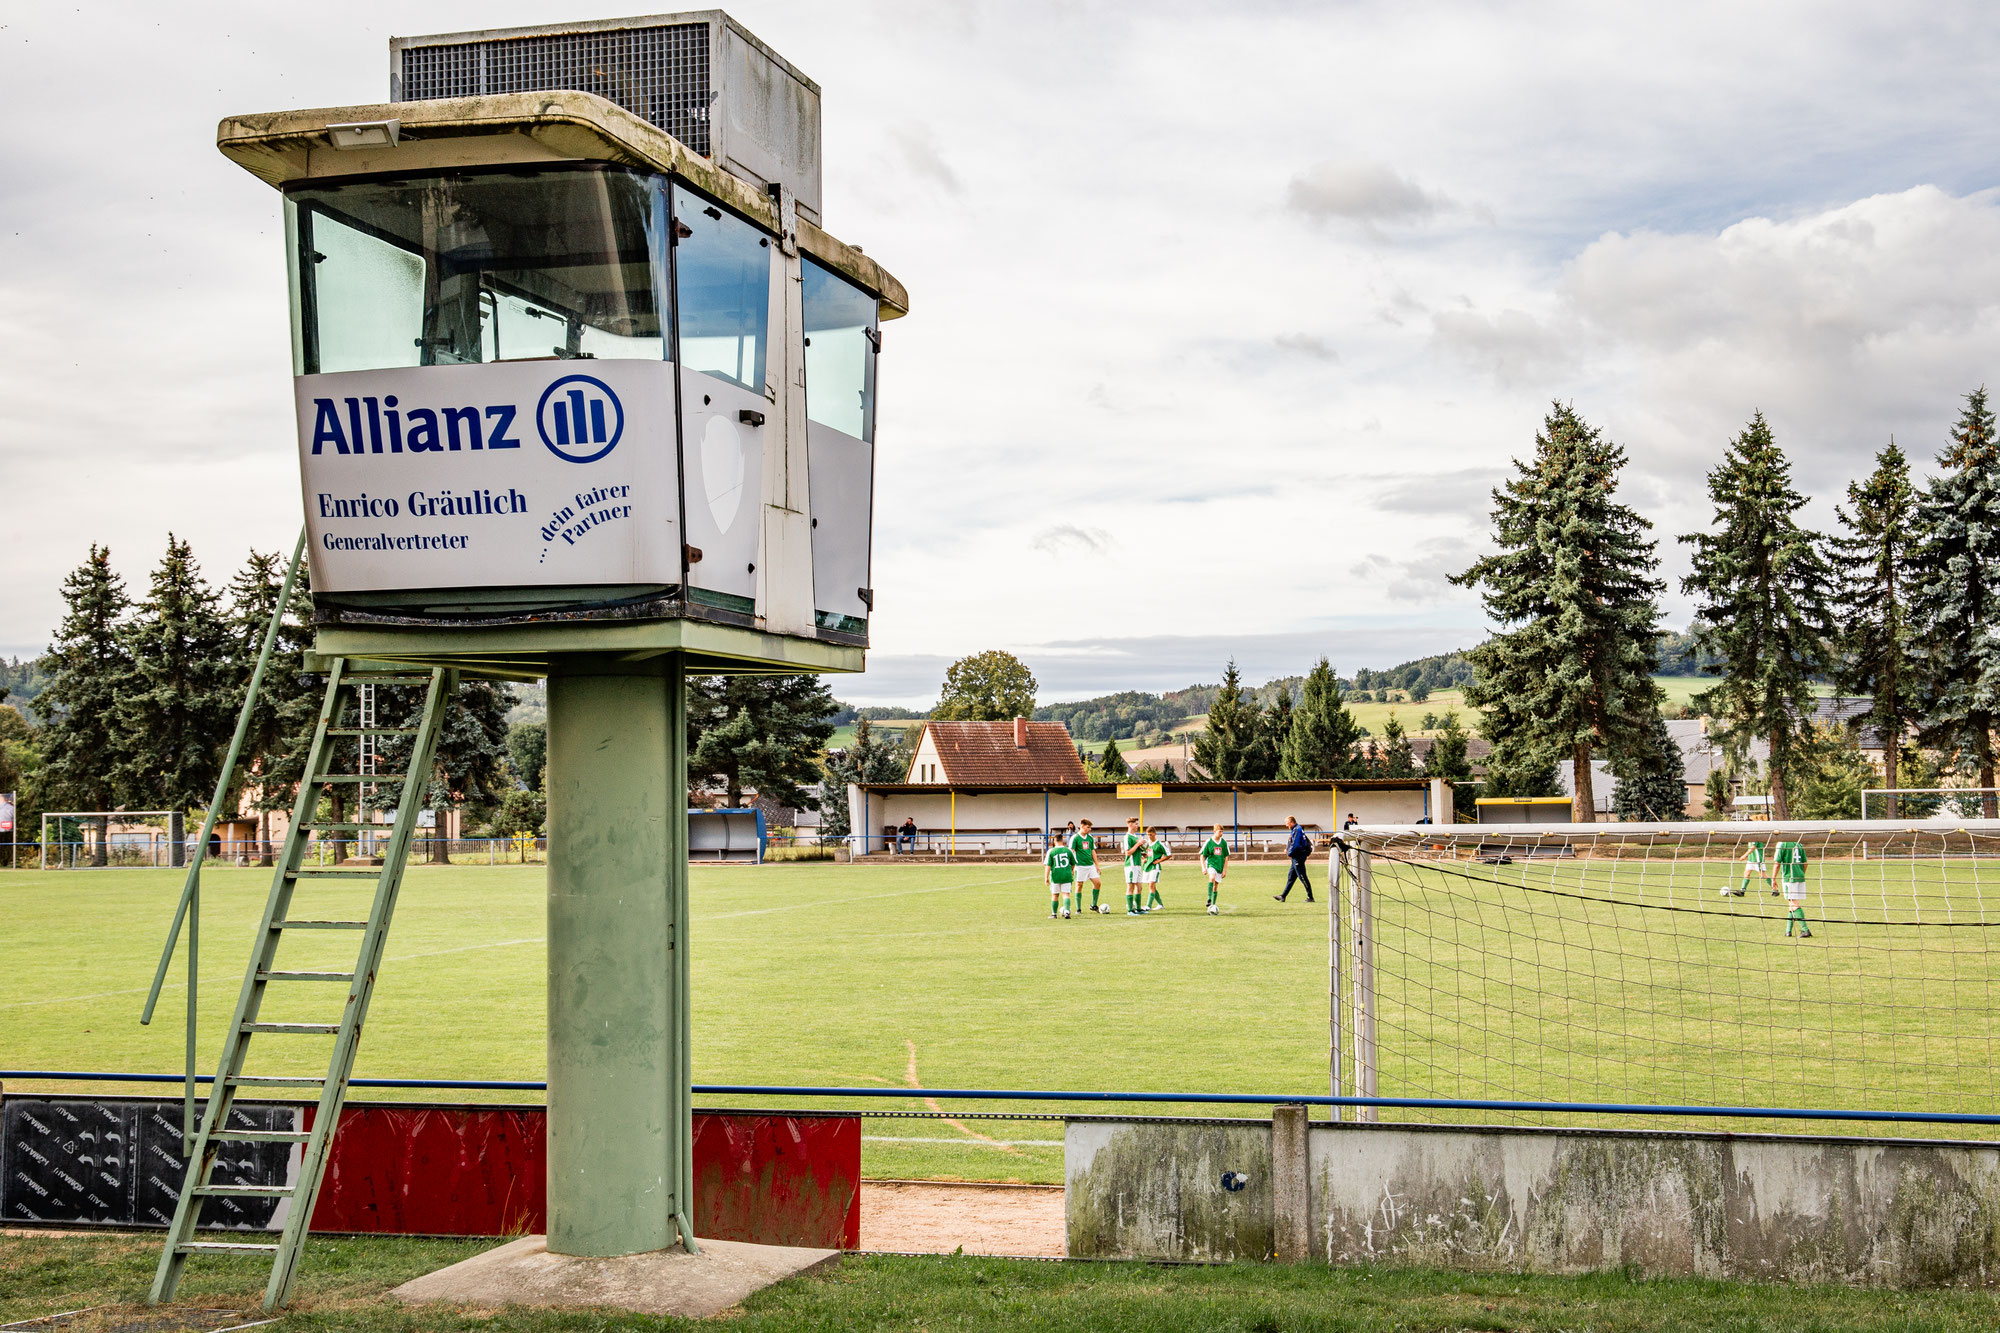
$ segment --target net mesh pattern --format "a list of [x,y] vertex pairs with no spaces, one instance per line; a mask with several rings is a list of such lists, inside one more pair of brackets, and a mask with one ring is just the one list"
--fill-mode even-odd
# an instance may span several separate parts
[[710,155],[711,80],[708,26],[696,23],[584,32],[544,34],[466,43],[403,47],[401,100],[411,101],[541,90],[570,90],[597,94],[650,122],[701,155]]
[[[1352,835],[1339,911],[1341,1090],[1389,1097],[1995,1114],[2000,1112],[1992,1028],[2000,928],[2000,832],[1958,828],[1764,833],[1738,823],[1643,837],[1613,832]],[[2000,1138],[1994,1127],[1764,1119],[1705,1124],[1677,1117],[1604,1116],[1605,1126]],[[1576,1114],[1379,1108],[1375,1119],[1577,1125]]]

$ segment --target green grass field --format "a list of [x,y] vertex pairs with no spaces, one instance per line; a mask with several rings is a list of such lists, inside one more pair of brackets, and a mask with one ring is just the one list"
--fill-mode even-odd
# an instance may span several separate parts
[[[1212,919],[1191,866],[1167,869],[1168,911],[1139,920],[1119,915],[1050,922],[1036,866],[883,864],[694,868],[694,1066],[696,1082],[1311,1094],[1327,1089],[1327,953],[1325,908],[1271,901],[1282,867],[1239,864]],[[2000,969],[1984,932],[1825,924],[1809,945],[1786,941],[1777,900],[1712,898],[1730,867],[1682,864],[1673,901],[1702,912],[1649,912],[1443,878],[1434,870],[1378,871],[1381,1091],[1401,1095],[1994,1110],[1994,1072],[1986,1029]],[[357,1069],[361,1076],[538,1080],[544,1073],[544,871],[540,866],[411,869]],[[135,1022],[180,879],[170,870],[0,874],[0,1067],[175,1073],[185,993],[177,975],[152,1028]],[[1059,1122],[897,1119],[866,1124],[864,1169],[873,1176],[1061,1180]],[[215,867],[206,873],[201,1071],[209,1072],[268,884],[268,872]],[[1658,864],[1561,863],[1534,868],[1535,882],[1627,901],[1642,887],[1664,904],[1668,873]],[[265,1039],[252,1072],[316,1072],[326,1050],[316,1039]],[[324,932],[287,937],[288,964],[307,969],[345,964]],[[267,1006],[266,1018],[309,1020],[322,1013],[294,986]],[[1977,863],[1945,870],[1931,891],[1965,897]],[[1854,874],[1829,862],[1816,912],[1838,917],[1831,888]],[[921,1104],[854,1100],[853,1108],[926,1110]],[[1864,876],[1911,875],[1906,864],[1866,866]],[[1006,1110],[942,1102],[941,1111]]]
[[[722,1326],[745,1333],[787,1330],[1008,1330],[1013,1333],[1158,1333],[1170,1330],[1239,1333],[1466,1333],[1472,1330],[1559,1333],[1987,1333],[2000,1319],[2000,1297],[1989,1291],[1892,1291],[1687,1280],[1640,1280],[1618,1273],[1575,1277],[1448,1273],[1434,1270],[1257,1265],[1162,1267],[1131,1263],[1051,1263],[954,1256],[926,1258],[870,1256],[767,1289],[722,1317]],[[156,1236],[0,1235],[0,1322],[31,1319],[61,1311],[90,1310],[64,1326],[70,1333],[231,1327],[267,1317],[256,1311],[267,1271],[250,1256],[219,1256],[190,1267],[173,1323],[141,1305],[159,1250]],[[599,1333],[717,1326],[607,1311],[479,1310],[403,1305],[384,1298],[392,1286],[482,1251],[495,1242],[381,1238],[316,1238],[310,1242],[292,1306],[269,1329],[404,1333],[506,1329],[545,1333]]]

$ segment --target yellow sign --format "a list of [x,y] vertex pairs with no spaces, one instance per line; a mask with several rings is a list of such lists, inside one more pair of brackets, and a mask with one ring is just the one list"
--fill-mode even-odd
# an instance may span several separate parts
[[1138,799],[1157,798],[1162,795],[1162,784],[1139,784],[1125,783],[1118,784],[1116,794],[1118,799]]

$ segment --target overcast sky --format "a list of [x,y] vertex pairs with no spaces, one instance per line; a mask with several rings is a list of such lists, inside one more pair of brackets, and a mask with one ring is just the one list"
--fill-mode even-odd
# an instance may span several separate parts
[[[876,256],[909,286],[912,315],[884,330],[871,671],[833,684],[843,699],[923,703],[953,656],[998,645],[1021,653],[1050,698],[1214,680],[1232,654],[1252,680],[1299,671],[1324,652],[1343,673],[1474,643],[1484,631],[1476,601],[1444,582],[1483,548],[1488,491],[1560,397],[1629,450],[1626,497],[1656,522],[1670,574],[1685,566],[1673,537],[1707,521],[1702,475],[1754,409],[1766,412],[1820,521],[1891,434],[1928,467],[1964,394],[2000,364],[2000,12],[1985,4],[988,4],[744,1],[729,11],[823,86],[826,226]],[[0,136],[1,653],[40,652],[60,613],[59,582],[97,540],[136,586],[173,529],[223,582],[248,548],[287,550],[299,524],[277,195],[214,152],[222,114],[386,98],[389,36],[618,14],[620,7],[524,0],[392,5],[353,0],[339,6],[9,5],[0,24],[0,74],[13,130]]]

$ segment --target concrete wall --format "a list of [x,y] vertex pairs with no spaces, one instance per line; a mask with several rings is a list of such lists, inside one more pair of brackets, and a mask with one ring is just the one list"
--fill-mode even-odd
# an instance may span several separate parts
[[1072,1124],[1066,1152],[1070,1254],[1156,1258],[1261,1258],[1296,1225],[1291,1219],[1243,1213],[1303,1196],[1311,1254],[1327,1263],[1394,1262],[1562,1273],[1632,1266],[1648,1274],[1910,1286],[2000,1283],[2000,1145],[1878,1140],[1314,1123],[1308,1133],[1307,1186],[1225,1192],[1221,1172],[1270,1161],[1271,1125],[1243,1120]]
[[[882,830],[914,817],[918,829],[940,844],[956,829],[958,851],[975,851],[983,844],[997,850],[1023,850],[1031,839],[1038,851],[1045,818],[1051,828],[1089,817],[1101,834],[1122,834],[1125,818],[1141,814],[1141,801],[1116,799],[1112,794],[1050,792],[1045,801],[1042,792],[958,793],[955,800],[947,787],[924,793],[876,792],[850,785],[850,828],[872,835],[865,852],[883,852]],[[1368,824],[1410,824],[1430,815],[1439,823],[1451,822],[1451,788],[1440,779],[1423,790],[1348,790],[1340,792],[1337,817],[1331,789],[1307,787],[1286,791],[1188,791],[1169,788],[1163,796],[1143,801],[1144,821],[1183,836],[1169,841],[1194,845],[1217,823],[1282,850],[1280,833],[1289,814],[1311,833],[1330,833],[1349,812]]]

